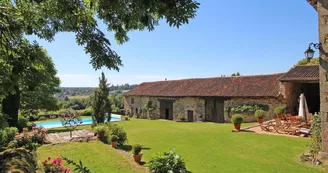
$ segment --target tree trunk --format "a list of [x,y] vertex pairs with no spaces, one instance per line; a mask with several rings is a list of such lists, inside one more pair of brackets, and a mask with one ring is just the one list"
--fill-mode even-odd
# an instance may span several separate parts
[[15,127],[17,126],[18,118],[18,113],[20,105],[20,93],[19,88],[18,86],[14,86],[15,93],[10,93],[3,99],[2,104],[2,110],[4,114],[9,115],[7,116],[11,119],[7,119],[9,126],[13,126]]

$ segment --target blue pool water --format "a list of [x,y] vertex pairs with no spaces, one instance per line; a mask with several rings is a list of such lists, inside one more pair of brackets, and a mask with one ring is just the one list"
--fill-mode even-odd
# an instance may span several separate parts
[[[36,126],[39,127],[41,126],[45,128],[50,128],[63,127],[61,122],[60,120],[56,120],[54,121],[42,122],[36,123]],[[112,114],[111,117],[111,121],[120,121],[121,119],[121,115]],[[82,118],[82,124],[92,124],[92,119],[91,117],[89,118]]]

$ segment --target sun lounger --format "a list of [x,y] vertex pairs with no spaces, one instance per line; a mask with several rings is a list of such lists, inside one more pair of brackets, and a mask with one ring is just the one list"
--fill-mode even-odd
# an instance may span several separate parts
[[276,132],[280,134],[286,133],[284,134],[290,134],[295,135],[297,131],[297,129],[291,128],[291,124],[287,122],[286,122],[283,124],[279,118],[276,118],[275,120],[276,124],[273,127],[275,131]]
[[273,128],[271,129],[269,128],[274,126],[273,125],[271,121],[269,121],[269,122],[261,124],[260,125],[261,129],[264,131],[271,132]]

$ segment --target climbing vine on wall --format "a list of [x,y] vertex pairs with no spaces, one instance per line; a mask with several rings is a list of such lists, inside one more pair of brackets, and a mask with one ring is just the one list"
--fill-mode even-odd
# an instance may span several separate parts
[[269,110],[269,106],[268,105],[258,104],[243,104],[239,105],[235,105],[225,108],[225,111],[229,113],[231,112],[232,113],[245,113],[252,114],[257,110],[262,110],[267,111]]
[[312,116],[312,120],[311,135],[311,141],[309,145],[311,155],[317,155],[322,149],[322,141],[321,124],[321,116],[318,114],[316,114]]

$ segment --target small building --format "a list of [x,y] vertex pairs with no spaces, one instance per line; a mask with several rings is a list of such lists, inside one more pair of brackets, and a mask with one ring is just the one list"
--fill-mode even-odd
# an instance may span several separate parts
[[[320,101],[318,95],[319,93],[318,86],[319,72],[318,65],[312,66],[297,66],[286,73],[282,73],[265,75],[243,76],[205,78],[203,78],[148,82],[143,83],[128,92],[124,96],[124,104],[126,111],[131,115],[135,115],[141,118],[164,119],[175,120],[179,117],[183,117],[189,121],[209,121],[221,123],[230,121],[231,115],[228,108],[238,105],[256,104],[265,105],[269,116],[268,118],[272,118],[274,114],[274,108],[278,106],[283,106],[290,111],[297,111],[297,99],[302,91],[308,96],[310,101],[308,103],[310,108],[317,112]],[[255,120],[252,115],[243,115],[247,122]]]

